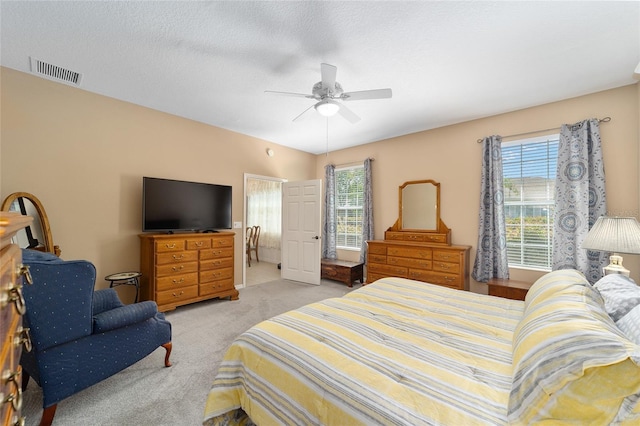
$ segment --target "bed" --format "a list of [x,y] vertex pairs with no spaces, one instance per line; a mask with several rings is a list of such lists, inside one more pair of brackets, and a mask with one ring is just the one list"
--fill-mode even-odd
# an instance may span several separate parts
[[227,351],[206,400],[204,425],[258,424],[322,425],[414,425],[531,424],[557,420],[577,424],[640,424],[640,346],[616,325],[600,292],[575,270],[551,271],[535,283],[523,302],[472,293],[400,278],[385,278],[342,296],[309,305],[262,322],[239,336]]

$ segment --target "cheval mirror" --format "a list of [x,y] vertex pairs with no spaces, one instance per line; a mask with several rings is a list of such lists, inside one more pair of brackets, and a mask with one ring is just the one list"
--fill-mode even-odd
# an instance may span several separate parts
[[19,247],[52,253],[59,257],[61,251],[58,245],[54,245],[48,218],[44,208],[39,199],[32,194],[24,192],[17,192],[9,195],[3,202],[1,209],[3,211],[13,211],[30,216],[34,219],[32,224],[22,230],[14,237],[16,243]]

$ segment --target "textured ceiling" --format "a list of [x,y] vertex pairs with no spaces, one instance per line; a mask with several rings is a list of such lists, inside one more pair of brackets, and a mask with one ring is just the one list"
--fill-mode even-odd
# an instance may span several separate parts
[[[634,70],[640,61],[640,2],[447,2],[270,2],[200,2],[114,1],[70,2],[0,1],[0,65],[30,73],[30,56],[81,73],[82,89],[313,153],[334,150],[564,99],[634,83]],[[300,123],[291,120],[315,102],[309,99],[264,94],[265,90],[311,93],[312,85],[320,80],[320,62],[337,65],[337,80],[346,92],[391,87],[394,98],[349,102],[350,109],[362,118],[353,125],[338,115],[327,119],[315,113]]]

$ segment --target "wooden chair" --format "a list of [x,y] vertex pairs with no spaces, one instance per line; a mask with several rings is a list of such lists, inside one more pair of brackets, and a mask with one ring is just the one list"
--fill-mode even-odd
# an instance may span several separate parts
[[251,249],[250,251],[252,237],[253,229],[253,227],[247,227],[246,230],[246,253],[247,263],[250,268],[251,265]]
[[256,257],[256,261],[259,262],[258,249],[259,240],[260,232],[260,226],[253,226],[252,229],[251,237],[249,241],[248,249],[248,257],[250,260],[251,256],[251,251],[255,252]]

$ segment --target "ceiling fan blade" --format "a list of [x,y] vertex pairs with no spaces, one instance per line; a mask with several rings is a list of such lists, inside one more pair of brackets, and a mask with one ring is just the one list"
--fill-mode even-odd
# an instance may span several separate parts
[[311,105],[310,107],[306,109],[300,114],[291,121],[295,122],[299,122],[302,121],[307,118],[310,114],[315,105]]
[[340,108],[338,112],[340,115],[351,123],[354,124],[361,120],[359,116],[357,115],[343,104],[340,104]]
[[392,97],[392,90],[389,88],[385,89],[379,89],[360,91],[343,93],[340,98],[344,101],[362,100],[371,99],[383,99]]
[[313,95],[308,94],[294,93],[290,92],[272,91],[266,90],[265,93],[280,95],[286,96],[301,97],[309,98],[311,99],[315,99]]
[[322,85],[323,89],[327,89],[331,91],[335,90],[337,67],[322,62],[321,67]]

